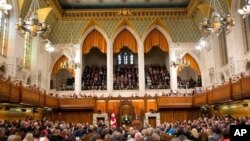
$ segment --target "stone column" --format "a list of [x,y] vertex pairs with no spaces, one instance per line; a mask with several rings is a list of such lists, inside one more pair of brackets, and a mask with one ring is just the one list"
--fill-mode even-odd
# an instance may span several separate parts
[[23,58],[24,42],[24,36],[22,37],[20,33],[19,35],[19,31],[18,31],[14,28],[16,23],[18,19],[18,4],[16,0],[11,0],[10,3],[11,4],[13,8],[9,11],[9,19],[8,24],[9,24],[7,33],[8,38],[7,42],[8,42],[7,56],[6,61],[8,69],[7,74],[7,75],[13,77],[11,78],[16,79],[17,74],[16,72],[17,66],[16,61],[18,56],[18,58]]
[[82,66],[81,61],[82,63],[81,58],[81,49],[80,44],[77,44],[75,47],[75,53],[76,55],[74,59],[75,59],[75,63],[78,63],[79,65],[79,67],[75,67],[75,93],[78,94],[81,92],[81,82],[82,82],[81,80],[82,68],[83,70]]
[[113,50],[112,46],[110,42],[107,42],[107,90],[109,94],[113,89]]
[[145,76],[144,61],[144,47],[142,42],[139,42],[138,45],[138,71],[139,75],[138,73],[139,77],[139,87],[140,95],[144,95],[145,89]]
[[[173,90],[177,90],[178,86],[177,79],[177,67],[171,66],[171,63],[170,64],[170,88]],[[170,60],[169,58],[170,62],[174,62],[175,62],[177,58],[176,57],[176,53],[175,53],[176,51],[172,48],[170,48],[169,50],[169,54]]]

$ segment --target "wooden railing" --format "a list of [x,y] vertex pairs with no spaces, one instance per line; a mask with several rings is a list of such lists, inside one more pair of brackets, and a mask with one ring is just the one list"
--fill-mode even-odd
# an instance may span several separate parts
[[207,103],[207,93],[203,94],[200,94],[195,96],[194,99],[194,104],[193,102],[194,106],[200,107],[198,106],[200,106],[208,104]]
[[246,77],[241,79],[241,84],[242,96],[245,97],[250,97],[250,77]]
[[71,108],[78,109],[94,109],[95,107],[96,100],[92,98],[60,98],[59,101],[59,107],[62,109],[73,109]]
[[21,102],[22,104],[26,104],[35,106],[39,106],[40,104],[40,98],[39,100],[40,96],[40,91],[38,90],[28,88],[22,87],[21,90]]
[[193,103],[193,97],[158,97],[157,100],[158,108],[181,108],[192,107]]
[[0,102],[4,102],[9,101],[10,87],[11,89],[10,85],[11,87],[10,83],[11,84],[8,80],[6,81],[0,81],[0,95],[1,99],[0,97]]
[[52,96],[46,95],[45,98],[45,106],[47,107],[54,108],[58,108],[58,98]]
[[[21,83],[14,83],[9,80],[11,79],[5,80],[0,79],[0,102],[17,103],[26,104],[34,106],[55,108],[70,109],[95,109],[96,105],[96,98],[92,97],[80,98],[59,98],[52,96],[48,95],[44,92],[42,92],[37,89],[24,87]],[[169,97],[165,96],[155,97],[157,100],[157,104],[158,108],[178,108],[197,107],[208,104],[215,104],[225,102],[232,100],[238,100],[250,97],[250,76],[244,77],[235,82],[230,81],[226,84],[212,89],[207,91],[202,94],[198,94],[192,97]],[[136,97],[132,98],[136,100]],[[121,99],[120,97],[115,99]],[[105,98],[108,99],[113,99],[111,98]]]

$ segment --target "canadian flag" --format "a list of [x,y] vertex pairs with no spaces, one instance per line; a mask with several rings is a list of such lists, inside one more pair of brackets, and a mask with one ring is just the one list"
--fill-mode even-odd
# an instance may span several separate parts
[[112,113],[111,116],[111,120],[110,121],[111,127],[117,127],[116,118],[114,113]]

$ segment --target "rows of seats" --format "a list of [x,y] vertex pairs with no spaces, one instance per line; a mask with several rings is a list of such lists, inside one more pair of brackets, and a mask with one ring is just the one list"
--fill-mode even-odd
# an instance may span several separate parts
[[152,65],[146,65],[145,68],[145,77],[146,89],[169,89],[170,87],[170,76],[168,71],[165,65],[154,64]]
[[179,88],[188,89],[197,87],[201,87],[201,80],[200,79],[196,80],[195,80],[191,78],[187,80],[183,79],[179,77],[177,77],[178,86]]
[[67,78],[66,83],[61,84],[61,86],[59,88],[60,91],[63,91],[74,90],[75,78],[73,77],[71,78]]
[[107,88],[106,89],[107,70],[105,65],[99,66],[98,65],[90,66],[86,65],[88,66],[85,66],[82,77],[82,90],[106,90]]
[[113,86],[114,90],[121,90],[138,89],[139,85],[138,87],[138,69],[137,65],[115,65],[114,67],[113,74]]

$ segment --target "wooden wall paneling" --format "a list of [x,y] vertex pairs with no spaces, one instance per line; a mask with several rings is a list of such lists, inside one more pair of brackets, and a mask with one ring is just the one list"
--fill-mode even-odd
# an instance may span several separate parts
[[180,108],[176,109],[176,108],[174,109],[160,109],[161,123],[167,122],[172,123],[177,121],[192,120],[196,119],[201,116],[201,114],[199,110],[200,109],[194,108]]
[[250,84],[249,86],[250,82],[250,76],[246,77],[245,77],[241,79],[241,85],[243,97],[250,97]]
[[231,100],[231,79],[230,82],[226,84],[213,89],[212,93],[213,91],[213,95],[212,100],[213,102],[211,103],[216,104],[214,103],[225,102]]
[[0,80],[0,98],[1,96],[0,102],[8,102],[10,97],[10,92],[11,86],[10,88],[11,84],[9,81],[4,81]]
[[37,106],[39,106],[40,101],[39,100],[39,93],[40,95],[39,91],[33,89],[22,87],[21,90],[21,103],[32,105]]
[[114,113],[117,115],[119,114],[120,102],[119,100],[110,100],[108,103],[108,112],[109,114]]
[[17,85],[11,84],[10,98],[10,102],[13,103],[20,103],[21,101],[21,86]]
[[145,111],[144,104],[144,100],[132,100],[132,104],[134,108],[134,112],[136,116],[137,114],[139,117],[142,113],[140,112]]
[[157,103],[156,102],[158,101],[150,99],[148,100],[147,101],[147,107],[146,112],[149,112],[150,110],[151,109],[155,111],[158,111]]
[[95,109],[96,104],[96,100],[93,98],[62,98],[58,99],[59,101],[59,105],[61,109]]
[[45,106],[47,107],[54,108],[58,108],[58,103],[59,105],[58,100],[57,98],[52,96],[46,95],[45,98]]
[[213,104],[213,90],[209,90],[208,92],[207,90],[207,100],[208,104],[211,104],[209,105]]
[[208,104],[207,103],[207,93],[203,93],[205,94],[199,94],[194,97],[194,106],[198,107],[201,106]]
[[44,107],[45,105],[45,93],[46,95],[45,91],[43,94],[41,91],[39,101],[39,105],[40,107]]
[[103,113],[106,113],[106,102],[103,100],[97,100],[96,105],[96,111],[100,110],[102,114]]
[[92,124],[93,122],[93,112],[94,114],[93,110],[81,110],[83,109],[77,110],[71,110],[68,109],[64,110],[57,110],[52,113],[52,120],[63,121],[70,123],[88,123]]
[[237,80],[239,81],[232,83],[232,99],[235,100],[243,98],[242,97],[241,81],[242,80]]
[[158,97],[157,100],[158,108],[181,108],[192,107],[193,105],[193,97]]

